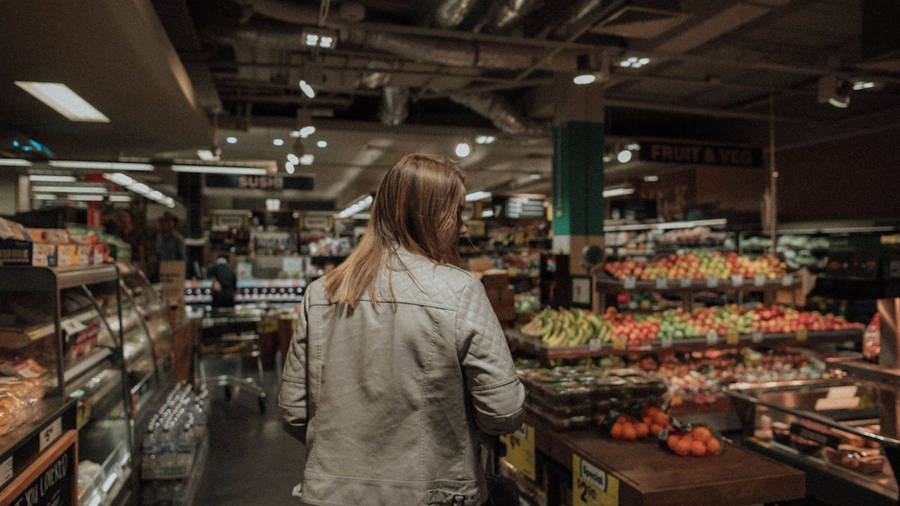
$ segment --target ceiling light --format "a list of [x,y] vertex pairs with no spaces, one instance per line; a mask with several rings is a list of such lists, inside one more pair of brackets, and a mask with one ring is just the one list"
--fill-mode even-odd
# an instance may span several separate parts
[[542,177],[540,173],[533,173],[528,176],[528,178],[531,180],[537,180],[541,178]]
[[618,65],[621,67],[630,68],[640,68],[650,63],[650,59],[646,57],[637,57],[633,56],[620,61]]
[[338,40],[338,32],[335,30],[319,27],[304,27],[301,33],[304,44],[309,47],[317,47],[325,49],[334,49]]
[[102,186],[76,185],[67,186],[61,185],[37,185],[32,187],[32,190],[37,193],[82,193],[103,194],[107,194],[107,188]]
[[30,161],[22,159],[0,158],[0,166],[18,166],[27,167],[32,165]]
[[104,174],[104,178],[108,180],[121,186],[127,186],[135,183],[135,180],[129,176],[121,173],[115,173],[111,174]]
[[467,156],[471,153],[471,149],[470,145],[466,142],[462,142],[457,144],[454,151],[457,156],[462,158]]
[[820,78],[818,82],[817,99],[819,103],[828,103],[833,106],[839,108],[848,108],[850,101],[850,92],[854,86],[850,82],[840,79],[833,75],[827,75]]
[[482,212],[481,217],[484,218],[489,218],[494,216],[494,210],[492,209],[484,209]]
[[289,161],[284,164],[286,174],[294,174],[295,170],[295,164]]
[[311,99],[315,98],[316,94],[312,86],[304,80],[300,80],[298,84],[300,88],[304,95]]
[[236,144],[238,141],[237,137],[231,136],[225,138],[227,144]]
[[625,150],[626,149],[630,151],[639,151],[641,146],[637,143],[630,143],[625,146]]
[[154,165],[147,163],[123,162],[82,161],[72,161],[52,160],[47,163],[52,167],[65,168],[108,170],[141,171],[154,171]]
[[111,121],[107,117],[64,84],[60,83],[15,81],[15,84],[71,121],[92,122],[108,123]]
[[278,211],[280,208],[281,203],[280,199],[266,199],[266,207],[267,211]]
[[157,200],[157,201],[163,197],[163,195],[160,191],[156,190],[152,190],[148,195],[148,199],[149,198],[153,200]]
[[586,85],[594,83],[597,79],[597,76],[593,73],[587,73],[581,74],[574,76],[573,83],[577,85]]
[[101,201],[105,198],[101,195],[76,194],[71,194],[67,196],[66,200],[75,201],[92,201],[94,202]]
[[150,186],[140,182],[136,182],[128,186],[128,189],[136,193],[140,194],[144,196],[148,196],[151,192]]
[[632,152],[628,150],[622,150],[618,153],[617,158],[618,162],[623,164],[628,162],[631,161],[632,157]]
[[59,175],[37,174],[31,174],[28,179],[32,182],[60,182],[67,183],[74,182],[77,180],[74,176],[68,175]]
[[853,91],[859,91],[867,89],[875,88],[875,83],[870,81],[857,81],[853,83]]
[[171,166],[174,172],[190,173],[211,174],[242,175],[267,175],[267,170],[263,168],[255,167],[225,166],[201,165],[188,165],[176,164]]
[[335,215],[339,218],[349,218],[369,208],[373,202],[374,198],[370,195],[368,195],[359,199],[354,203],[350,205],[340,212]]
[[657,175],[647,175],[643,177],[643,181],[646,182],[658,182],[659,178]]
[[206,149],[204,150],[197,150],[197,154],[200,159],[206,161],[214,161],[218,159],[211,150]]
[[496,137],[492,135],[480,135],[475,137],[475,142],[478,144],[485,145],[494,143],[496,141]]
[[108,200],[111,202],[131,202],[132,200],[131,196],[127,194],[116,194],[112,195],[108,195]]
[[326,148],[328,145],[327,141],[323,140],[319,140],[316,142],[316,146],[319,148]]
[[478,191],[467,194],[465,198],[466,202],[471,202],[488,199],[492,197],[492,194],[489,192],[481,191]]
[[630,195],[634,193],[635,191],[633,187],[619,187],[615,188],[608,188],[603,190],[603,197],[606,198],[613,197]]
[[36,200],[57,200],[57,196],[52,194],[35,194],[33,198]]
[[274,138],[272,141],[273,145],[276,146],[283,146],[284,144],[284,140],[281,138]]
[[294,130],[290,133],[290,137],[293,138],[300,138],[301,135],[299,130]]
[[286,158],[287,158],[288,162],[297,165],[300,161],[299,157],[295,154],[293,153],[289,153]]
[[314,155],[310,154],[305,154],[300,157],[300,164],[303,165],[307,165],[305,166],[311,165],[314,161]]
[[299,131],[300,137],[305,139],[316,132],[316,127],[311,125],[307,125],[299,129]]

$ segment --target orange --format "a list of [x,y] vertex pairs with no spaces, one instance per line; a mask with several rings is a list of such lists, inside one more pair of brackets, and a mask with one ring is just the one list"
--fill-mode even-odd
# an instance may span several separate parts
[[681,437],[677,435],[672,435],[668,437],[667,443],[668,447],[673,451],[675,451],[677,446],[680,441]]
[[696,441],[696,440],[691,443],[691,453],[693,456],[700,457],[705,455],[707,451],[706,445],[701,441]]
[[716,438],[712,437],[706,442],[706,447],[709,454],[713,454],[718,453],[721,448],[719,441]]
[[662,412],[659,412],[653,415],[654,422],[658,424],[663,426],[668,425],[669,421],[669,416]]
[[629,440],[635,440],[637,437],[637,433],[634,425],[630,424],[625,424],[622,431],[622,435],[624,439]]
[[659,425],[654,423],[650,425],[649,429],[649,433],[655,435],[653,436],[658,436],[662,429],[662,426]]
[[623,429],[623,425],[621,423],[618,423],[614,424],[610,432],[610,434],[613,438],[620,439],[622,436]]
[[691,454],[691,441],[686,438],[684,438],[677,443],[675,448],[675,452],[679,455],[686,456]]
[[648,436],[649,430],[647,424],[641,423],[640,423],[636,425],[636,434],[637,438],[643,438]]
[[705,442],[711,437],[711,433],[706,427],[699,426],[692,429],[691,433],[693,437],[699,441]]

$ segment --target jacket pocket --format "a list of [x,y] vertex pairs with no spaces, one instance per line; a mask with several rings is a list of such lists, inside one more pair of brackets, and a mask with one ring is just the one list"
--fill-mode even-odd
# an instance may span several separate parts
[[445,489],[431,489],[427,491],[426,504],[429,506],[482,506],[476,502],[477,494],[472,492],[464,494],[456,491]]

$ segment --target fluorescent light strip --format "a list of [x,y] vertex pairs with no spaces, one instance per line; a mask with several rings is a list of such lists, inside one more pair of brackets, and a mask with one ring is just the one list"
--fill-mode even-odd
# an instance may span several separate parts
[[99,111],[67,86],[61,83],[15,81],[16,85],[27,92],[71,121],[106,123],[110,122],[109,118]]
[[76,182],[77,179],[73,176],[69,175],[60,175],[38,174],[31,174],[28,179],[32,182],[56,182],[69,183]]
[[630,195],[635,192],[634,188],[611,188],[603,190],[603,197],[606,198],[613,197]]
[[57,200],[57,196],[53,194],[35,194],[34,197],[35,200]]
[[311,165],[314,161],[314,155],[310,154],[305,154],[300,157],[300,164],[306,166]]
[[105,198],[101,195],[87,195],[71,194],[67,196],[66,200],[75,201],[101,201]]
[[121,186],[127,186],[135,183],[135,180],[131,177],[121,173],[115,173],[111,174],[104,174],[104,178],[108,180]]
[[204,149],[202,150],[197,150],[197,155],[201,160],[208,161],[213,161],[217,160],[217,158],[210,149]]
[[86,169],[136,171],[153,171],[154,165],[147,163],[123,162],[84,161],[72,161],[52,160],[47,163],[53,167],[63,168]]
[[718,219],[696,220],[661,223],[641,224],[613,225],[604,225],[604,232],[637,231],[650,230],[655,229],[659,230],[686,229],[701,226],[715,227],[727,225],[727,219],[723,218]]
[[100,186],[45,186],[37,185],[32,188],[33,191],[37,193],[80,193],[103,194],[107,194],[107,188]]
[[107,199],[111,202],[131,202],[132,200],[131,196],[126,194],[119,194],[115,195],[110,195]]
[[466,202],[472,202],[486,199],[491,197],[493,195],[489,192],[481,191],[478,191],[467,194],[465,198]]
[[370,195],[363,198],[352,204],[339,213],[337,213],[337,218],[349,218],[369,208],[373,202],[374,198]]
[[223,166],[189,165],[183,165],[177,164],[172,166],[173,172],[212,174],[241,175],[267,175],[267,170],[263,168],[251,167]]
[[0,158],[0,166],[16,166],[27,167],[32,165],[30,161],[22,159]]

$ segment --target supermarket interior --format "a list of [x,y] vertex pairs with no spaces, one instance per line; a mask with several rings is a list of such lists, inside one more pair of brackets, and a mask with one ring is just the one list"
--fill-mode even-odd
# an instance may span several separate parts
[[[382,176],[406,153],[425,153],[451,160],[467,173],[459,266],[481,281],[526,391],[524,424],[485,458],[493,480],[516,488],[520,506],[659,505],[898,505],[900,454],[900,2],[892,0],[128,0],[0,2],[0,506],[301,505],[295,486],[303,479],[306,445],[285,431],[276,397],[307,287],[343,263],[364,236]],[[459,495],[446,505],[482,506]]]

